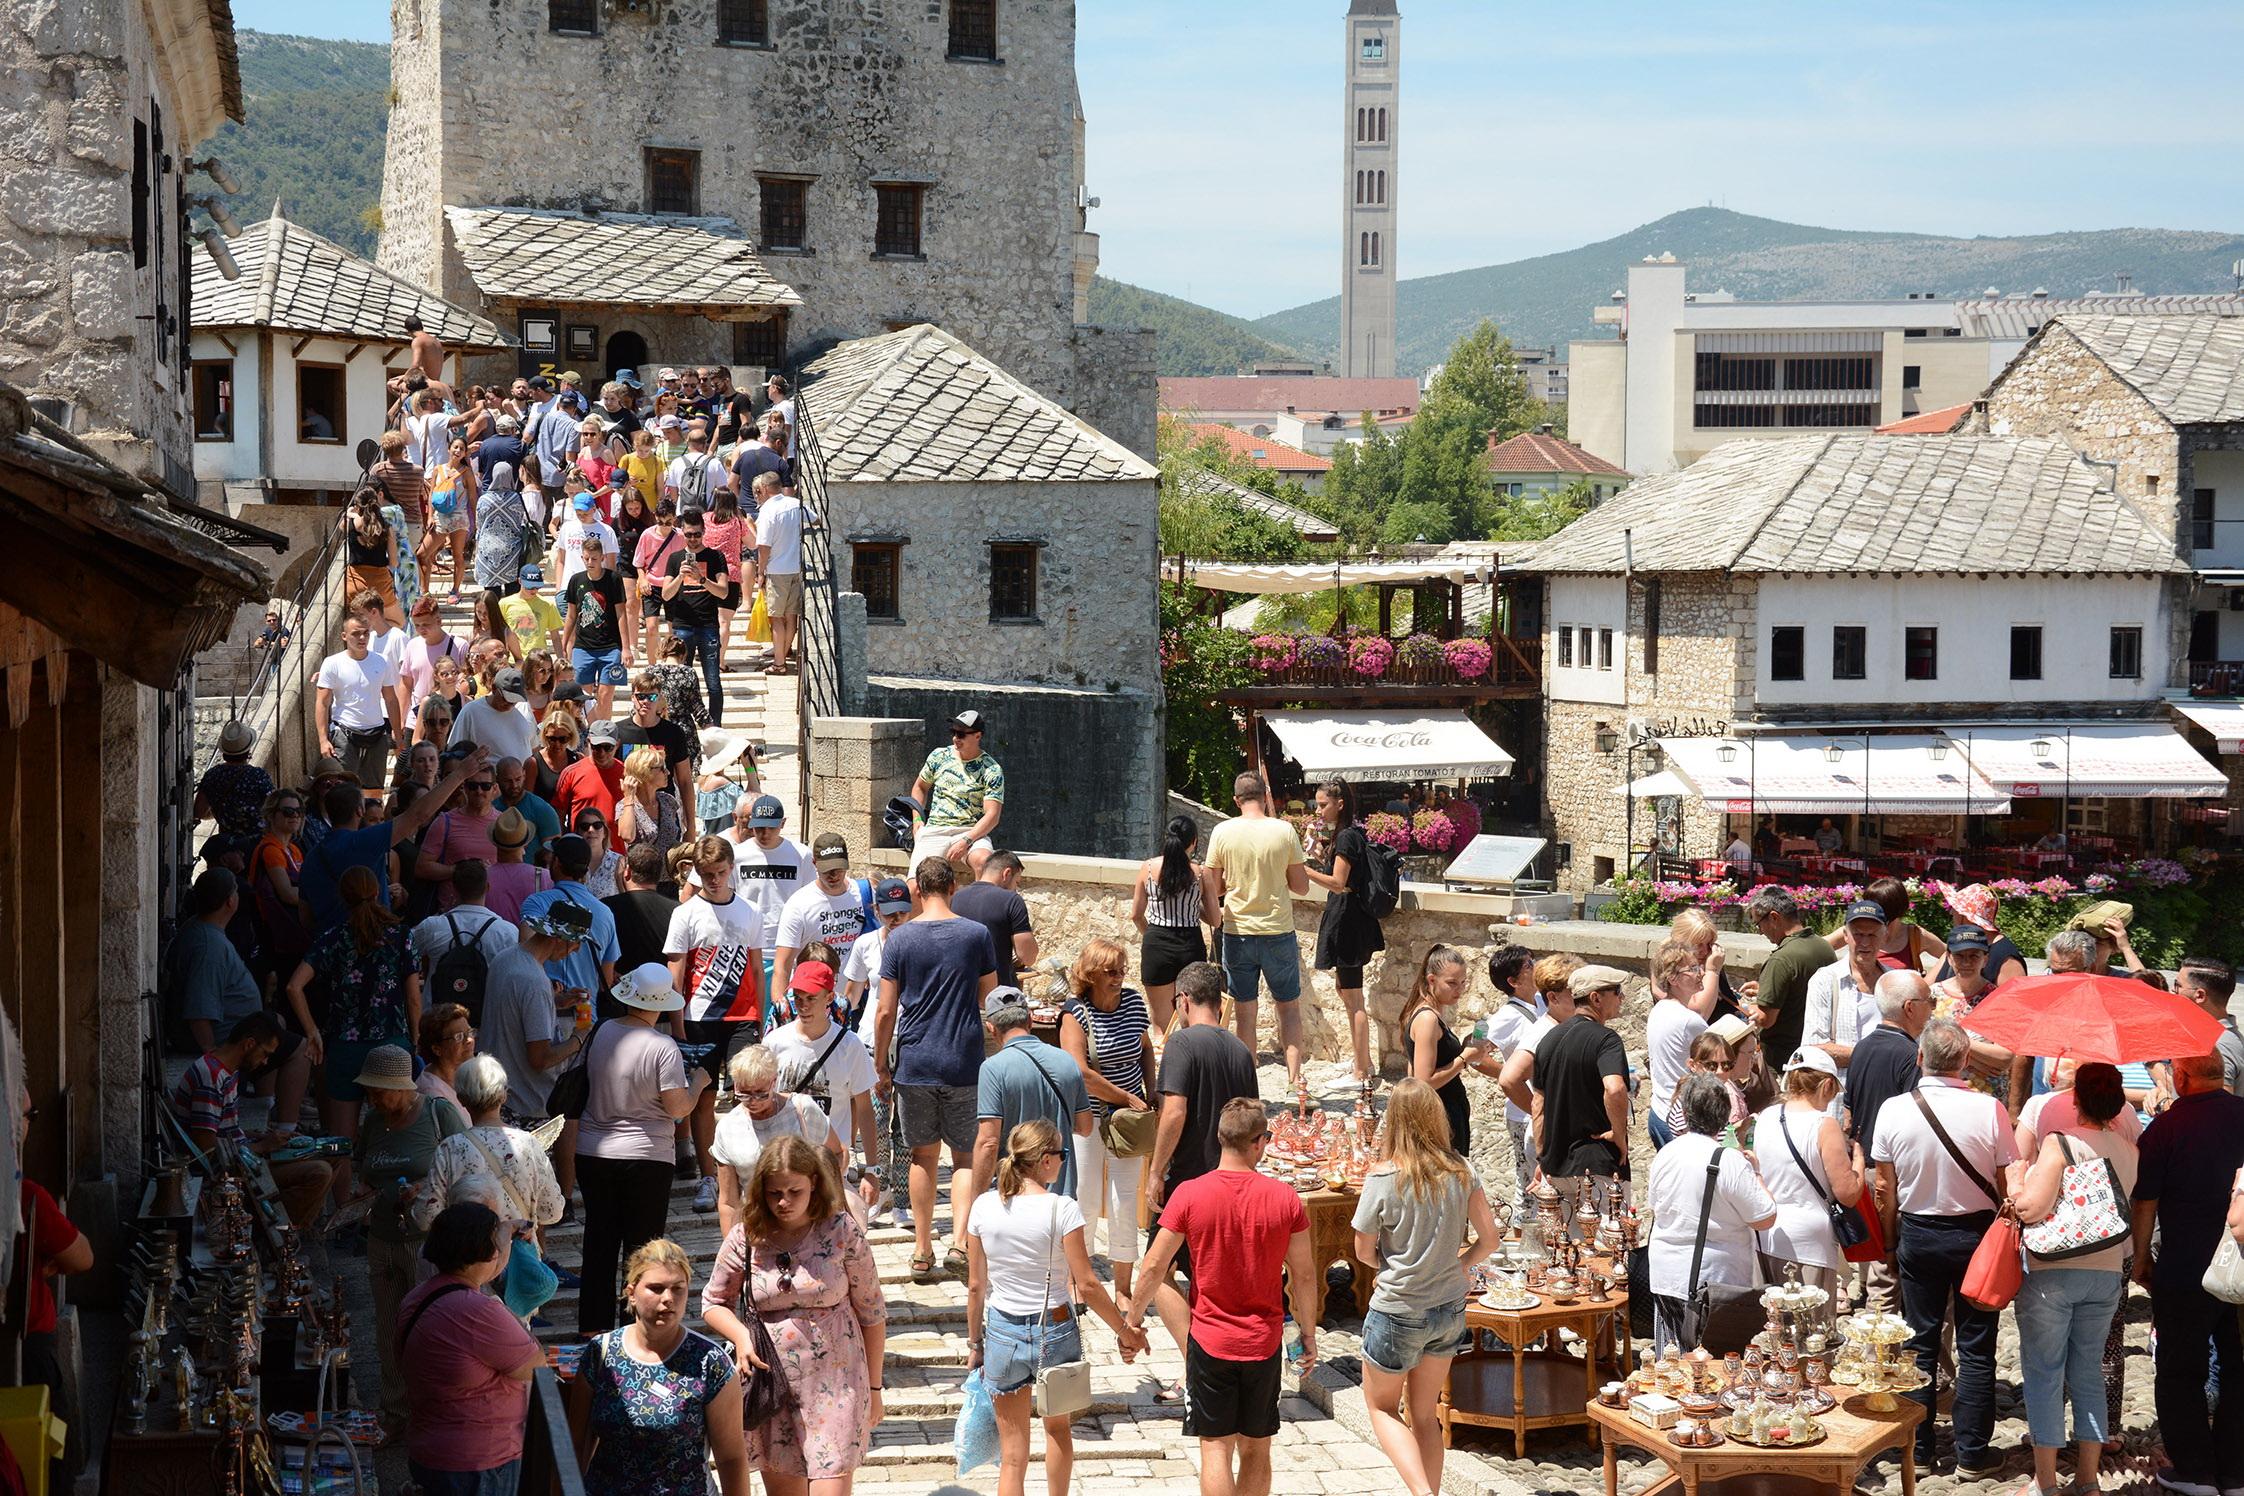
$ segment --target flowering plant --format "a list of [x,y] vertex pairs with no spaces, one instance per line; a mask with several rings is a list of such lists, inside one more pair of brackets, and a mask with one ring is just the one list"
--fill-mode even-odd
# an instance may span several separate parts
[[1366,820],[1366,833],[1369,840],[1400,854],[1410,851],[1411,827],[1400,815],[1383,811],[1374,813]]
[[1421,810],[1413,816],[1411,824],[1412,840],[1417,849],[1427,852],[1446,853],[1455,845],[1457,833],[1455,824],[1448,815],[1438,810]]
[[1486,674],[1491,667],[1493,655],[1491,647],[1479,639],[1459,638],[1448,641],[1442,646],[1442,652],[1449,665],[1462,680],[1475,680]]
[[1295,662],[1304,668],[1317,669],[1329,669],[1340,665],[1347,656],[1346,647],[1338,640],[1326,635],[1313,635],[1301,639],[1296,647]]
[[1367,679],[1379,679],[1386,676],[1394,661],[1395,651],[1393,644],[1384,637],[1375,634],[1356,635],[1347,643],[1348,665],[1357,676]]
[[1250,660],[1256,669],[1266,674],[1275,674],[1283,671],[1295,662],[1299,643],[1296,636],[1288,634],[1265,634],[1253,637],[1249,642]]
[[1396,652],[1396,662],[1406,670],[1420,673],[1431,670],[1442,664],[1444,657],[1441,642],[1427,634],[1413,633],[1403,640]]
[[1459,799],[1440,807],[1456,828],[1454,847],[1461,850],[1482,832],[1483,820],[1478,803],[1468,799]]

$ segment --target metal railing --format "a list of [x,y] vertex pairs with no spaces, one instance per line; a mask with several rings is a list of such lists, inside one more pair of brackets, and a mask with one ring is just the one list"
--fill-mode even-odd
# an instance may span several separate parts
[[2244,661],[2193,661],[2188,664],[2189,692],[2194,696],[2232,696],[2244,694]]
[[815,716],[840,714],[844,698],[837,627],[838,587],[824,465],[817,438],[810,395],[798,379],[795,385],[796,493],[802,505],[801,551],[804,600],[797,642],[797,734],[800,835],[811,835],[811,734]]
[[[292,594],[286,600],[292,637],[283,651],[265,650],[245,688],[225,693],[230,717],[248,726],[259,746],[268,749],[301,650],[323,652],[329,626],[340,616],[346,590],[343,569],[334,564],[341,541],[340,528],[330,528]],[[204,758],[197,774],[219,760],[215,743]]]

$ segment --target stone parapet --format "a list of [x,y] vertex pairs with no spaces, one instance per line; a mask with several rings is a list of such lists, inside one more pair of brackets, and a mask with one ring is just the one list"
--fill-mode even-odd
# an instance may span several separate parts
[[811,800],[808,820],[822,831],[839,831],[853,848],[875,848],[887,840],[879,818],[890,798],[909,793],[924,755],[924,724],[915,718],[826,717],[815,720],[810,734]]

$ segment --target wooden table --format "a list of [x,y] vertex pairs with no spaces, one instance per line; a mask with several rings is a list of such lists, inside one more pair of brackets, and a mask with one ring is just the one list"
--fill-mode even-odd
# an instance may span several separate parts
[[1375,1276],[1372,1269],[1354,1258],[1353,1216],[1360,1196],[1354,1191],[1323,1188],[1301,1196],[1309,1218],[1315,1280],[1313,1290],[1319,1323],[1323,1315],[1326,1270],[1335,1262],[1345,1262],[1353,1269],[1354,1297],[1358,1316],[1367,1313]]
[[[1438,1406],[1446,1445],[1452,1441],[1455,1424],[1508,1428],[1514,1433],[1515,1457],[1524,1457],[1525,1438],[1530,1429],[1589,1425],[1585,1410],[1592,1407],[1601,1381],[1597,1345],[1609,1321],[1618,1324],[1623,1346],[1614,1367],[1616,1377],[1632,1356],[1626,1290],[1616,1288],[1604,1302],[1545,1303],[1530,1309],[1511,1311],[1489,1309],[1476,1299],[1468,1301],[1466,1322],[1474,1337],[1471,1348],[1454,1359]],[[1580,1358],[1552,1348],[1531,1351],[1529,1347],[1564,1328],[1580,1336],[1584,1350]],[[1510,1362],[1508,1378],[1502,1356],[1484,1349],[1482,1332],[1492,1333],[1502,1341]]]
[[1827,1431],[1824,1439],[1801,1449],[1766,1449],[1730,1440],[1706,1449],[1679,1448],[1664,1431],[1640,1425],[1623,1409],[1610,1408],[1592,1400],[1587,1412],[1602,1441],[1606,1496],[1618,1496],[1617,1450],[1624,1443],[1652,1453],[1669,1466],[1673,1476],[1653,1489],[1656,1493],[1679,1481],[1683,1496],[1699,1496],[1702,1488],[1737,1477],[1758,1476],[1810,1480],[1826,1491],[1851,1492],[1862,1467],[1885,1449],[1900,1451],[1902,1496],[1914,1496],[1916,1483],[1913,1448],[1914,1429],[1926,1414],[1922,1404],[1903,1398],[1893,1414],[1862,1411],[1860,1395],[1818,1418]]

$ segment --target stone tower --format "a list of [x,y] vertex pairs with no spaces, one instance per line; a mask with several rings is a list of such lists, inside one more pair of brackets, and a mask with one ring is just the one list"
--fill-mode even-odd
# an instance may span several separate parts
[[1395,0],[1351,0],[1346,26],[1345,141],[1343,180],[1343,266],[1341,290],[1341,373],[1347,377],[1392,377],[1395,372],[1396,303],[1395,206],[1398,197],[1397,142],[1399,135],[1399,16]]

